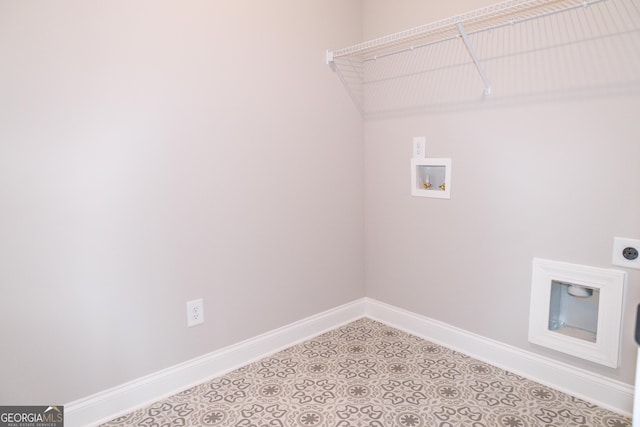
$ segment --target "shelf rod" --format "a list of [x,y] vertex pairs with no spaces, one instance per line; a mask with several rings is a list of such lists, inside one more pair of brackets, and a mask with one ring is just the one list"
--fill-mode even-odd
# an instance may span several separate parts
[[[400,42],[404,39],[412,37],[419,37],[435,30],[441,30],[450,25],[473,20],[480,21],[484,13],[490,15],[489,11],[495,12],[496,7],[503,13],[510,9],[515,9],[533,3],[539,3],[541,0],[508,0],[492,7],[476,10],[463,15],[453,17],[420,27],[376,39],[346,48],[327,52],[331,55],[327,60],[327,64],[331,65],[338,57],[355,55],[362,51],[383,47],[386,42]],[[573,5],[516,19],[511,19],[505,22],[472,31],[468,34],[475,34],[501,27],[507,25],[511,25],[560,13],[579,8],[584,8],[607,0],[579,0]],[[426,43],[419,43],[410,47],[365,58],[365,62],[379,59],[437,43],[448,40],[452,37],[447,37],[442,39]]]
[[410,47],[394,51],[383,54],[377,55],[363,59],[363,62],[368,62],[373,61],[398,54],[407,52],[445,42],[458,38],[460,34],[454,34],[454,35],[433,41],[418,44],[410,46]]
[[[538,6],[543,5],[548,2],[554,3],[561,0],[505,0],[505,1],[465,13],[460,15],[454,16],[397,33],[389,35],[351,46],[333,51],[334,57],[348,56],[357,54],[361,52],[391,44],[404,42],[408,39],[419,37],[444,29],[449,28],[457,22],[473,22],[480,21],[486,18],[495,18],[515,11],[524,10]],[[564,0],[565,1],[582,1],[580,0]]]
[[[517,19],[512,19],[466,33],[469,35],[473,35],[501,28],[507,26],[511,26],[525,22],[558,14],[577,9],[583,9],[594,4],[608,1],[610,0],[583,0],[581,3],[561,9],[555,10],[541,14]],[[441,43],[458,38],[459,34],[454,35],[431,41],[424,43],[415,44],[408,47],[364,58],[362,62],[368,62],[415,50]],[[331,61],[334,61],[334,51],[327,51],[331,56]],[[329,59],[326,64],[330,64]]]
[[461,22],[457,22],[457,27],[469,53],[472,58],[475,65],[483,81],[484,87],[484,91],[485,95],[489,95],[491,92],[491,85],[485,73],[471,44],[467,34]]

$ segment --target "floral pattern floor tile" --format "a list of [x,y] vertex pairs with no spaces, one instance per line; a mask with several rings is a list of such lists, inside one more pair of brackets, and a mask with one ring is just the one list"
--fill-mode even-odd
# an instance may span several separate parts
[[578,426],[631,427],[630,419],[449,349],[367,318],[363,318],[272,355],[215,379],[186,390],[171,397],[106,423],[105,427],[128,426],[169,427],[180,426],[282,427],[286,426],[319,427],[525,427]]

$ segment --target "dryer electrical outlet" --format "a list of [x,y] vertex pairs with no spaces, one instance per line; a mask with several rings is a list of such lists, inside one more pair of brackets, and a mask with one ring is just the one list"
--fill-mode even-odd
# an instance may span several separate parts
[[614,240],[612,260],[612,264],[629,268],[640,269],[640,240],[615,237]]

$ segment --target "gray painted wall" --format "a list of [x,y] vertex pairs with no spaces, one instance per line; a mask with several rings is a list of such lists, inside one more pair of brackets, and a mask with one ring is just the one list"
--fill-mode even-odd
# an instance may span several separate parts
[[[631,383],[635,350],[631,337],[640,276],[630,271],[624,320],[622,367],[611,370],[527,344],[527,331],[531,258],[535,256],[609,268],[612,236],[640,237],[640,202],[631,184],[640,181],[638,96],[514,103],[504,106],[362,121],[337,78],[324,63],[324,52],[486,5],[488,1],[426,2],[416,0],[314,1],[277,0],[266,2],[241,0],[230,2],[0,2],[0,270],[1,404],[65,403],[146,375],[366,295],[479,334]],[[454,172],[451,201],[409,197],[411,137],[425,135],[429,155],[453,157]],[[205,298],[205,325],[186,329],[185,300]]]
[[[279,1],[236,1],[0,2],[0,379],[0,404],[66,403],[269,331],[363,296],[362,121],[335,75],[324,62],[326,48],[360,42],[360,1]],[[206,323],[187,329],[185,301],[204,297]]]
[[[607,268],[618,268],[611,265],[613,236],[640,238],[640,201],[637,185],[640,181],[640,123],[636,114],[640,109],[640,96],[629,94],[622,96],[596,96],[588,91],[580,97],[555,96],[530,102],[529,98],[514,98],[507,104],[492,104],[490,96],[485,102],[463,108],[432,109],[431,114],[376,118],[365,122],[365,276],[368,296],[522,349],[533,351],[632,384],[637,346],[633,341],[635,308],[640,300],[640,270],[629,270],[623,325],[621,366],[614,370],[527,343],[532,257],[537,257]],[[403,0],[392,2],[374,0],[363,2],[364,39],[374,38],[487,5],[488,1],[430,2]],[[413,136],[426,136],[428,157],[452,157],[451,200],[410,197],[410,163]],[[501,80],[493,75],[497,89]]]

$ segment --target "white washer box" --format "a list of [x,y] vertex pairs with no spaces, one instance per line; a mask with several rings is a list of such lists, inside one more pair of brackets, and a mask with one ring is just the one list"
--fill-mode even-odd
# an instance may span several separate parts
[[411,195],[416,196],[450,199],[451,185],[451,158],[411,158]]

